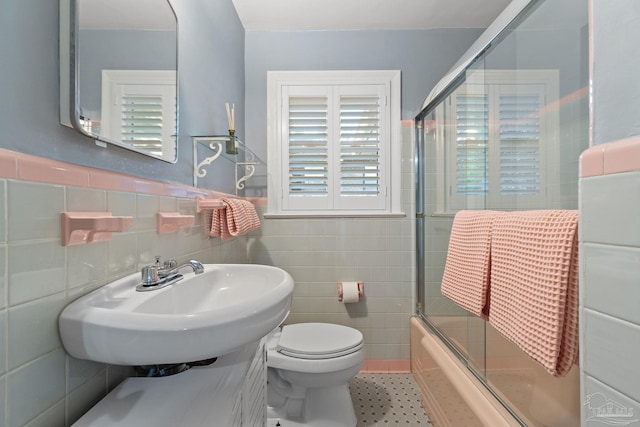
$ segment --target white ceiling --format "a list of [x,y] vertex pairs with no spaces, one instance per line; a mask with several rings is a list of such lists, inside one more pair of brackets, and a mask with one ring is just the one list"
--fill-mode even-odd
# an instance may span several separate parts
[[510,2],[510,0],[232,0],[246,31],[290,31],[313,30],[347,30],[406,29],[467,28],[486,28]]

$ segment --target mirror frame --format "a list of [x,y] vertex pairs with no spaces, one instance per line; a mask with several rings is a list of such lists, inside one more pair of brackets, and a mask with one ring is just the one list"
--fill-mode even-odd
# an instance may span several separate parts
[[176,22],[176,117],[175,146],[172,158],[151,154],[123,142],[107,138],[103,136],[87,132],[81,125],[80,119],[79,56],[78,52],[79,18],[78,0],[60,0],[59,7],[60,26],[59,33],[60,79],[60,122],[64,125],[72,128],[81,134],[94,140],[96,145],[105,148],[110,144],[162,161],[174,164],[178,161],[179,121],[179,24],[175,10],[170,0],[165,0],[169,6]]

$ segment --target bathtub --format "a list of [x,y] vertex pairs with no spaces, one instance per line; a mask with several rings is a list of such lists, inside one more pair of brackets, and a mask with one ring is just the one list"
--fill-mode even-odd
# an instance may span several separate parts
[[[550,375],[491,328],[487,328],[485,341],[491,344],[486,347],[485,381],[491,386],[493,393],[485,386],[437,335],[421,319],[414,317],[411,321],[411,371],[422,392],[422,402],[434,426],[487,426],[492,427],[513,426],[568,427],[580,425],[579,369],[575,366],[567,376],[559,379]],[[439,321],[439,328],[448,330],[447,336],[454,341],[464,338],[469,329],[462,326],[466,318],[453,316]],[[496,395],[506,404],[509,410],[499,401]]]

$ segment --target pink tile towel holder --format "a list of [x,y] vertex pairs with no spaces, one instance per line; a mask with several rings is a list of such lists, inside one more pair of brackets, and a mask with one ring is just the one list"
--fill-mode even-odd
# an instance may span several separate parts
[[200,213],[206,210],[221,209],[225,207],[224,202],[220,199],[206,199],[199,195],[196,199],[196,212]]
[[99,242],[111,240],[113,232],[125,232],[129,230],[133,223],[133,218],[129,216],[119,216],[115,217],[109,212],[64,212],[61,214],[62,246],[69,246]]
[[193,226],[195,219],[194,215],[183,215],[178,212],[157,212],[157,234],[164,234],[175,233],[179,231],[181,227],[186,227]]

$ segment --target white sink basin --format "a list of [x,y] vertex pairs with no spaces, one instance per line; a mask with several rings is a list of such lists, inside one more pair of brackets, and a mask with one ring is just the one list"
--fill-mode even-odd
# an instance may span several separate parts
[[290,308],[293,280],[287,272],[275,267],[250,264],[205,264],[203,274],[186,273],[181,281],[161,289],[139,293],[134,289],[140,282],[140,274],[137,273],[108,284],[68,305],[59,317],[59,326],[62,342],[67,352],[77,358],[122,365],[139,365],[166,364],[199,361],[228,354],[259,340],[284,320]]

